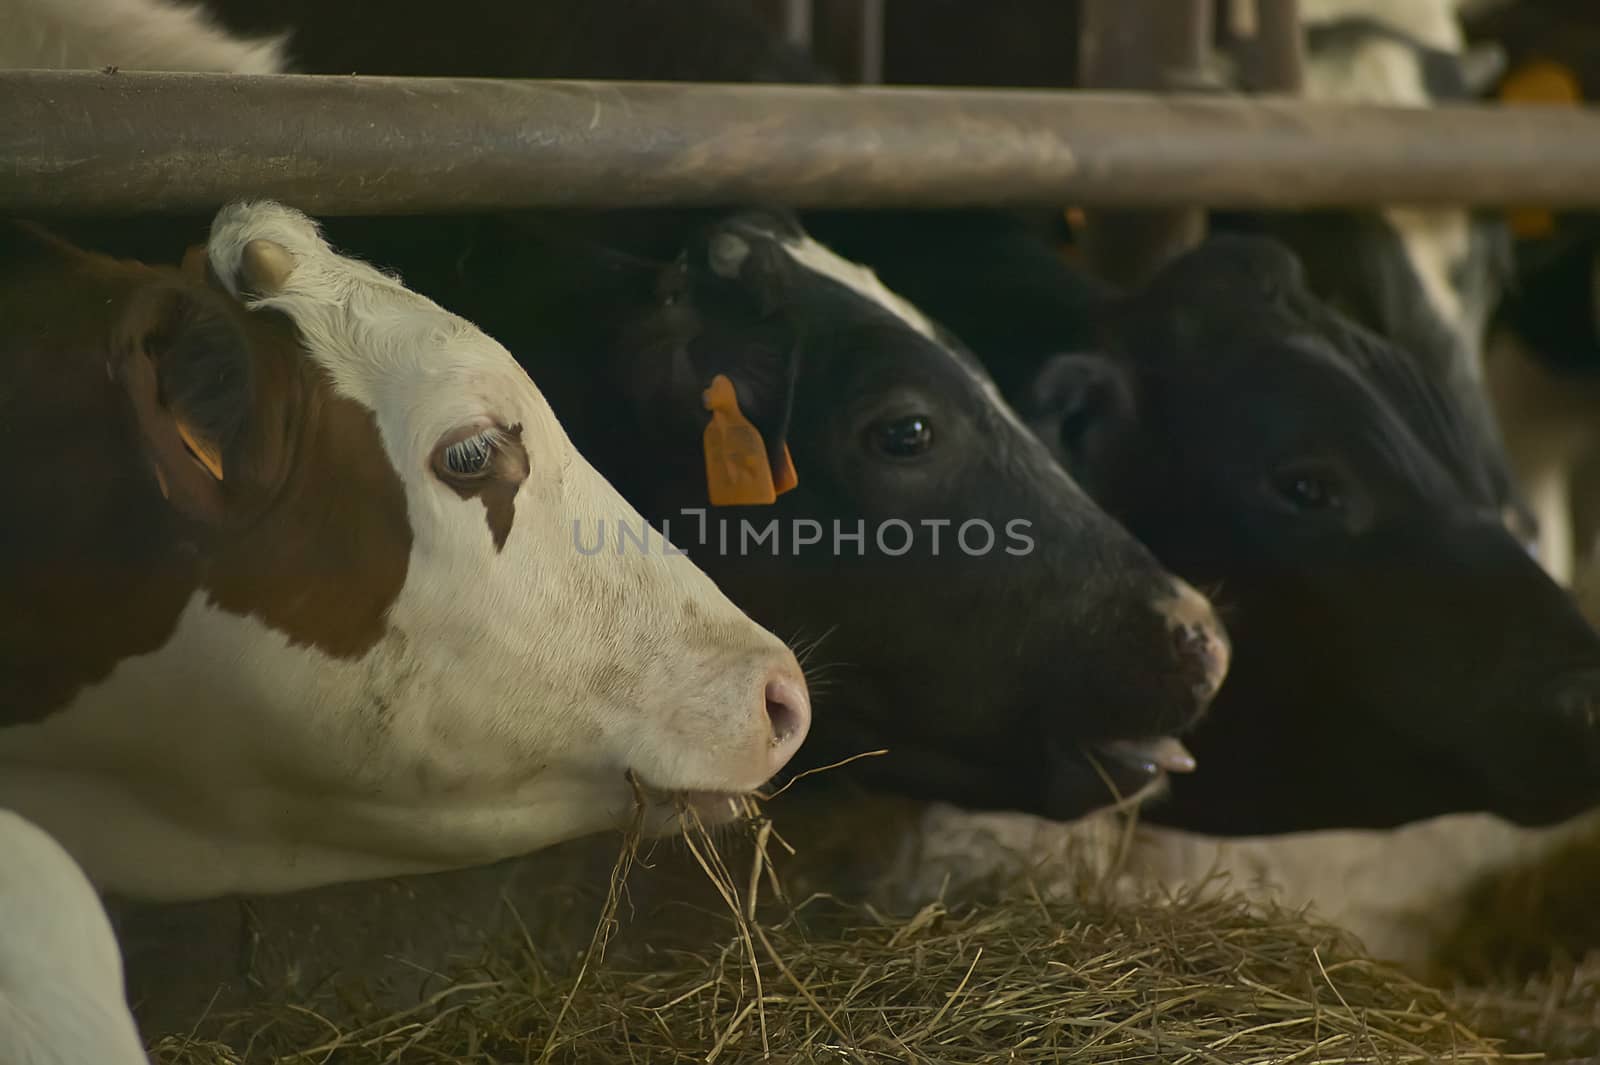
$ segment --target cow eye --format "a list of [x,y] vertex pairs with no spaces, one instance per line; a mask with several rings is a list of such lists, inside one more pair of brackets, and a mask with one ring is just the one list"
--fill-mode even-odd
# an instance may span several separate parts
[[1320,512],[1342,510],[1345,504],[1345,494],[1338,476],[1330,470],[1321,467],[1299,466],[1281,470],[1272,478],[1272,489],[1281,500],[1299,512]]
[[481,477],[489,470],[495,447],[494,430],[485,430],[443,446],[438,453],[435,465],[441,475],[458,479]]
[[913,415],[876,422],[868,430],[868,438],[872,446],[884,455],[898,459],[913,458],[926,452],[931,445],[933,437],[930,420],[926,416]]

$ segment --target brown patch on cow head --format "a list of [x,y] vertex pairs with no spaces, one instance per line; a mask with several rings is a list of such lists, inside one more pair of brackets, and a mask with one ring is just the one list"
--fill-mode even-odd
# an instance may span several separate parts
[[0,702],[0,727],[43,719],[128,658],[157,650],[169,640],[187,603],[203,588],[220,609],[257,618],[296,641],[344,658],[362,654],[384,634],[386,614],[404,583],[411,542],[403,485],[386,456],[372,412],[336,393],[327,375],[307,357],[291,324],[274,312],[252,312],[191,274],[89,254],[24,224],[0,222],[0,445],[11,460],[7,478],[14,503],[0,513]]
[[404,585],[412,543],[404,486],[384,449],[374,413],[336,391],[329,375],[304,355],[292,323],[274,311],[251,312],[257,340],[258,393],[254,417],[260,428],[239,458],[240,475],[234,489],[228,534],[214,552],[204,580],[212,601],[227,612],[255,616],[299,644],[313,646],[336,658],[356,658],[368,651],[387,632],[387,613]]
[[435,448],[431,463],[435,475],[462,499],[479,498],[485,507],[488,526],[497,552],[503,550],[513,525],[515,495],[530,472],[529,458],[522,440],[522,426],[517,424],[506,428],[492,426],[460,430],[444,437]]

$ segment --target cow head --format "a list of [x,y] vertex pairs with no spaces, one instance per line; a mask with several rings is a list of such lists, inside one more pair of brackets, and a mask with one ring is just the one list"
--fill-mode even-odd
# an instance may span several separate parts
[[[1458,209],[1394,207],[1364,212],[1336,210],[1217,216],[1218,228],[1269,235],[1287,244],[1303,262],[1311,290],[1342,312],[1408,351],[1454,393],[1453,403],[1479,426],[1473,432],[1489,446],[1479,459],[1512,489],[1494,418],[1480,388],[1486,330],[1490,316],[1509,281],[1512,267],[1510,234],[1499,215]],[[1420,108],[1479,100],[1493,84],[1504,66],[1504,55],[1492,47],[1466,47],[1452,0],[1314,0],[1299,9],[1305,33],[1305,96],[1322,102]],[[1521,501],[1512,508],[1518,529],[1530,523]]]
[[1397,348],[1349,323],[1312,297],[1292,256],[1271,241],[1219,237],[1178,262],[1109,316],[1101,352],[1060,356],[1039,375],[1023,413],[1085,486],[1177,572],[1202,585],[1216,584],[1238,647],[1233,673],[1194,745],[1206,772],[1179,782],[1172,807],[1153,816],[1206,830],[1256,832],[1338,825],[1386,825],[1452,810],[1484,809],[1529,822],[1565,817],[1600,798],[1600,641],[1502,523],[1505,496],[1481,459],[1485,445],[1446,389]]
[[630,773],[648,790],[656,828],[667,822],[666,792],[705,799],[755,789],[786,763],[809,728],[808,694],[791,652],[735,609],[687,559],[663,554],[585,555],[575,529],[599,515],[626,518],[632,510],[576,452],[538,390],[498,343],[374,269],[335,254],[306,217],[273,204],[228,207],[212,225],[208,271],[215,282],[89,255],[18,231],[6,265],[4,431],[30,498],[63,501],[9,524],[4,601],[42,605],[4,623],[10,689],[0,732],[0,800],[47,826],[109,887],[156,897],[295,888],[320,882],[486,862],[629,821],[635,808]]
[[[816,763],[882,747],[891,753],[855,767],[883,784],[966,803],[1072,816],[1142,790],[1187,758],[1169,738],[1186,730],[1205,707],[1226,669],[1226,640],[1205,599],[1171,575],[1078,489],[998,397],[987,377],[958,343],[864,270],[812,240],[787,216],[754,212],[719,218],[696,230],[669,261],[641,262],[601,253],[597,269],[579,269],[571,246],[533,252],[518,238],[519,263],[476,272],[460,293],[484,319],[527,319],[513,346],[543,380],[566,367],[587,367],[561,408],[586,454],[744,607],[778,633],[819,642],[813,657],[830,694],[806,761]],[[731,383],[741,414],[761,436],[775,485],[791,460],[799,482],[768,505],[710,506],[704,449],[707,388],[719,376]],[[541,320],[519,296],[537,269],[560,271],[576,289],[564,336],[540,335]],[[496,277],[517,288],[493,292]]]

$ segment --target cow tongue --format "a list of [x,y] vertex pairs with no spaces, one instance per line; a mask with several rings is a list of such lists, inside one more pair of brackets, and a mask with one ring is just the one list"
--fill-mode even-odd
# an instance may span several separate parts
[[1156,767],[1170,772],[1187,773],[1195,770],[1197,761],[1178,739],[1168,736],[1142,739],[1108,741],[1096,745],[1097,749],[1117,760],[1138,768]]

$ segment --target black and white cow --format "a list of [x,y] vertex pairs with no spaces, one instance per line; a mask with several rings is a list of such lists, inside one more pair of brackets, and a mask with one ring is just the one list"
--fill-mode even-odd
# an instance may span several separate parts
[[[1515,279],[1497,313],[1486,356],[1485,379],[1515,468],[1537,517],[1541,560],[1559,580],[1573,582],[1582,597],[1593,600],[1600,573],[1595,572],[1596,535],[1600,532],[1600,216],[1585,212],[1516,212]],[[1542,3],[1497,3],[1469,24],[1474,37],[1506,51],[1508,74],[1499,87],[1506,101],[1572,106],[1600,99],[1600,12],[1581,0],[1548,0]]]
[[[1313,292],[1339,310],[1413,354],[1430,375],[1450,389],[1462,414],[1482,424],[1479,436],[1489,447],[1481,457],[1509,500],[1505,521],[1525,541],[1534,539],[1534,520],[1517,498],[1482,385],[1485,336],[1489,320],[1510,275],[1510,237],[1500,217],[1460,209],[1390,206],[1374,211],[1333,210],[1262,215],[1220,214],[1213,217],[1217,229],[1273,235],[1298,254]],[[1493,47],[1467,47],[1456,13],[1459,0],[1308,0],[1299,7],[1305,35],[1305,96],[1321,102],[1419,108],[1473,101],[1482,97],[1500,71],[1501,56]]]
[[1346,321],[1312,297],[1295,260],[1279,246],[1250,238],[1216,238],[1107,315],[1097,349],[1051,359],[1035,380],[1025,413],[1083,484],[1178,572],[1220,592],[1239,646],[1232,680],[1194,746],[1214,772],[1175,787],[1172,805],[1151,812],[1156,820],[1209,831],[1254,833],[1324,826],[1382,826],[1455,810],[1488,810],[1525,823],[1558,820],[1600,800],[1600,640],[1502,524],[1503,488],[1483,460],[1482,425],[1462,413],[1453,393],[1400,349]]

